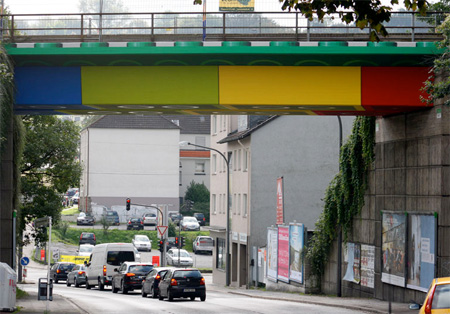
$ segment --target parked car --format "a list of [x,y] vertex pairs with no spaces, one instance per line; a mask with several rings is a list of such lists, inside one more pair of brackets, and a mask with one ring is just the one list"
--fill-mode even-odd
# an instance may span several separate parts
[[147,275],[154,267],[151,263],[124,262],[119,268],[114,269],[115,273],[112,277],[112,292],[117,293],[119,288],[124,295],[129,291],[133,291],[135,289],[141,289],[143,280]]
[[95,246],[90,244],[82,244],[81,246],[80,244],[78,251],[77,249],[78,255],[79,256],[90,256]]
[[169,213],[169,218],[171,219],[174,224],[178,226],[180,222],[183,218],[183,215],[182,215],[178,213],[171,213],[170,215]]
[[143,230],[144,228],[143,220],[141,218],[137,218],[136,217],[128,219],[127,226],[127,230]]
[[142,297],[147,297],[148,294],[150,294],[152,298],[157,298],[159,294],[159,286],[160,280],[164,277],[168,270],[173,268],[167,267],[155,267],[157,268],[153,268],[151,272],[147,275],[145,279],[143,280],[142,285],[141,293]]
[[79,245],[84,244],[88,244],[95,245],[96,243],[96,237],[94,233],[87,232],[83,232],[80,234]]
[[119,216],[117,212],[118,211],[111,211],[109,210],[105,212],[104,217],[106,221],[112,225],[120,225],[120,221]]
[[208,236],[197,236],[193,243],[193,251],[196,255],[197,254],[201,252],[207,253],[212,255],[213,254],[214,244],[213,238]]
[[144,214],[142,218],[144,223],[144,225],[148,225],[157,226],[157,215],[154,213],[146,213],[148,214]]
[[149,252],[151,252],[152,246],[152,241],[145,235],[135,235],[132,240],[133,245],[134,245],[137,250],[145,250]]
[[194,213],[194,217],[196,218],[198,222],[201,226],[205,226],[206,222],[206,219],[203,213]]
[[132,262],[136,261],[135,250],[134,246],[130,243],[106,243],[104,244],[100,244],[95,247],[87,263],[86,274],[86,289],[90,289],[98,284],[99,290],[104,290],[105,286],[111,285],[112,277],[115,274],[114,269],[120,266],[125,262]]
[[86,266],[83,264],[76,264],[72,269],[67,276],[67,279],[66,284],[69,288],[72,284],[76,287],[80,287],[78,286],[83,285],[86,283],[86,272],[85,274]]
[[167,251],[172,248],[178,248],[178,244],[176,242],[175,237],[168,237],[166,243],[166,251]]
[[67,276],[68,274],[72,269],[75,265],[74,263],[66,262],[58,262],[54,264],[53,264],[51,268],[50,269],[50,279],[53,279],[54,283],[58,283],[59,280],[67,280]]
[[71,199],[72,200],[72,204],[78,204],[79,202],[79,192],[78,192],[74,194]]
[[185,216],[180,222],[180,228],[185,231],[198,231],[200,230],[200,226],[196,218],[191,216]]
[[72,205],[72,197],[80,190],[77,188],[71,188],[64,194],[63,199],[63,206],[67,207]]
[[188,267],[193,266],[193,260],[189,253],[185,250],[183,249],[179,249],[173,248],[166,252],[166,261],[167,265],[179,266]]
[[91,214],[87,214],[83,212],[81,212],[77,218],[77,225],[94,225],[95,223],[95,219]]
[[198,269],[170,269],[160,282],[159,287],[159,300],[162,300],[167,297],[169,301],[173,301],[174,298],[189,298],[193,301],[198,296],[202,302],[206,300],[206,287],[204,278]]
[[431,314],[446,313],[450,313],[450,277],[434,278],[428,291],[423,305],[415,303],[410,304],[409,308],[413,310],[420,310],[418,314]]

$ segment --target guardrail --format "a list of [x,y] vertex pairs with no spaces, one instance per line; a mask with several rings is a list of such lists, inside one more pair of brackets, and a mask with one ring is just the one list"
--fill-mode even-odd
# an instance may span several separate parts
[[[212,12],[204,13],[177,12],[173,13],[90,13],[68,14],[22,14],[0,15],[0,22],[1,38],[3,42],[50,42],[121,41],[172,41],[177,40],[200,41],[250,40],[254,41],[269,40],[321,41],[326,40],[330,41],[341,40],[368,41],[370,29],[359,29],[354,24],[346,25],[340,21],[338,14],[327,17],[323,24],[315,19],[310,21],[297,12]],[[393,12],[390,21],[384,24],[390,35],[382,41],[433,41],[440,40],[441,35],[436,33],[436,28],[446,15],[442,12],[429,12],[424,18],[413,12]]]

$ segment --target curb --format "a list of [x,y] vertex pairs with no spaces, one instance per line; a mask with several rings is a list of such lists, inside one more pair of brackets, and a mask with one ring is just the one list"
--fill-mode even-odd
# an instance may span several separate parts
[[86,314],[90,314],[91,313],[87,311],[81,307],[69,298],[67,298],[61,295],[58,295],[61,297],[73,306],[73,307],[78,309],[82,313]]

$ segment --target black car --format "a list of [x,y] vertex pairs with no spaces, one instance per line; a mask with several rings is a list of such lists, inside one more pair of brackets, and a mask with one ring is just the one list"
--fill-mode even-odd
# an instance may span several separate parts
[[206,219],[203,213],[194,213],[194,217],[196,218],[198,222],[201,226],[205,226],[206,222]]
[[141,292],[142,297],[146,297],[149,293],[153,298],[157,298],[159,294],[159,285],[161,278],[163,278],[169,269],[173,269],[172,268],[166,267],[157,267],[152,270],[146,277],[143,281],[142,283],[142,287]]
[[50,269],[50,279],[53,279],[54,283],[58,283],[59,280],[67,280],[68,273],[70,272],[75,265],[74,263],[66,262],[58,262],[54,264],[53,264],[51,268]]
[[179,225],[180,221],[183,219],[183,215],[175,213],[176,214],[169,214],[169,217],[175,225]]
[[143,218],[130,218],[127,223],[127,230],[143,230],[144,228],[144,223],[142,219]]
[[87,244],[96,245],[96,238],[94,233],[86,232],[82,232],[80,236],[79,242],[80,246],[82,244]]
[[167,297],[169,301],[173,301],[174,298],[189,298],[193,301],[198,296],[202,302],[206,300],[206,287],[204,278],[198,269],[189,268],[185,269],[170,269],[159,283],[159,300],[162,300]]
[[112,282],[111,284],[112,288],[112,292],[115,293],[120,289],[123,294],[125,294],[129,291],[136,289],[141,289],[143,280],[147,275],[154,267],[151,263],[128,262],[124,262],[119,268],[114,269],[115,273],[112,277]]
[[86,266],[83,264],[77,264],[72,268],[71,272],[67,275],[67,279],[66,284],[69,288],[72,284],[76,287],[80,287],[78,286],[83,285],[86,283],[86,272],[85,274]]

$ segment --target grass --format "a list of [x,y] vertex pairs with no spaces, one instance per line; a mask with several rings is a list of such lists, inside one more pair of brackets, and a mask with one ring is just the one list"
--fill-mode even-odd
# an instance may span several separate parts
[[27,292],[20,289],[21,288],[16,287],[16,299],[20,299],[26,296],[28,296],[28,293]]
[[[69,227],[63,237],[60,230],[56,229],[52,229],[52,241],[75,245],[79,245],[79,237],[82,232],[94,232],[96,236],[96,244],[117,242],[126,243],[131,243],[133,237],[138,234],[143,235],[147,235],[152,242],[152,249],[158,249],[158,244],[157,231],[155,230],[147,231],[149,230],[120,230],[114,229],[108,230],[105,235],[102,230],[95,230],[91,228],[86,228],[78,229]],[[192,251],[192,246],[193,242],[198,235],[209,235],[209,231],[202,231],[192,232],[182,231],[181,236],[186,238],[185,243],[186,244],[184,248],[188,251]]]
[[61,211],[61,215],[66,216],[71,215],[75,215],[80,213],[79,209],[78,211],[78,206],[74,206],[69,208],[64,209]]

